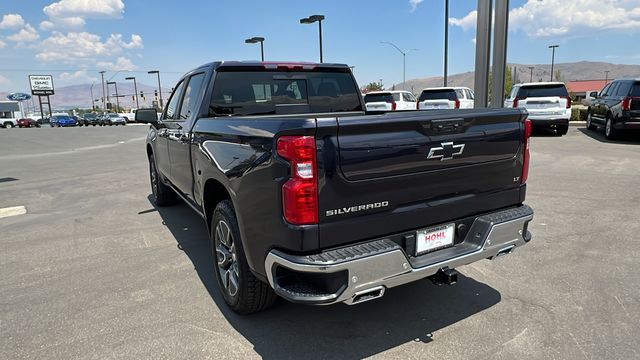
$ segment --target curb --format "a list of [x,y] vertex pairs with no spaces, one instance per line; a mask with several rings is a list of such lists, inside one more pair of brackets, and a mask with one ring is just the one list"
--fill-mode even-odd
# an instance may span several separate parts
[[569,126],[573,127],[582,126],[586,126],[586,122],[584,121],[570,121],[569,124]]

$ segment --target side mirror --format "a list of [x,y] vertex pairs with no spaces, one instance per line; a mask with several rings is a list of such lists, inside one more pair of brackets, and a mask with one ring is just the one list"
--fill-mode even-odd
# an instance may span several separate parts
[[158,116],[156,110],[157,109],[151,108],[149,109],[138,109],[135,114],[135,121],[140,123],[157,124],[158,122]]
[[597,98],[598,97],[598,93],[597,91],[593,91],[589,93],[589,97],[593,98]]

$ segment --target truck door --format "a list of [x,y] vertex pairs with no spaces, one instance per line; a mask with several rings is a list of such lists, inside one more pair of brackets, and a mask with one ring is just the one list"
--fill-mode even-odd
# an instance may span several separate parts
[[168,142],[169,154],[171,161],[170,180],[186,199],[193,201],[193,177],[190,152],[191,128],[198,114],[198,110],[202,95],[202,87],[205,73],[199,73],[191,76],[185,80],[186,84],[176,117],[169,130]]
[[161,174],[166,178],[170,179],[170,160],[168,146],[168,137],[176,117],[178,108],[178,102],[181,97],[184,84],[182,80],[176,87],[173,93],[170,97],[160,119],[162,126],[158,129],[156,138],[155,153],[156,165]]

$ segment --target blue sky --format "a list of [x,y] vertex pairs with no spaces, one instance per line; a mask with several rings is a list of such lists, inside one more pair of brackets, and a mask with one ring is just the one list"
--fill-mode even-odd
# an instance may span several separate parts
[[[244,39],[254,36],[264,36],[266,60],[318,61],[318,42],[317,25],[300,25],[298,19],[314,14],[323,14],[324,56],[326,62],[342,62],[354,66],[357,79],[361,85],[382,79],[385,85],[402,82],[402,57],[396,50],[380,41],[390,41],[405,49],[418,48],[407,56],[407,79],[442,75],[444,0],[335,1],[227,1],[59,0],[3,0],[0,4],[0,91],[28,91],[27,77],[29,73],[52,73],[57,86],[92,82],[99,78],[98,70],[108,70],[107,77],[120,82],[127,76],[135,76],[143,83],[154,84],[154,78],[146,70],[160,69],[164,86],[171,87],[180,75],[194,67],[213,60],[250,60],[259,58],[259,45],[246,45]],[[558,63],[588,60],[640,65],[640,0],[511,0],[508,62],[532,64],[549,63],[550,57],[549,43],[561,44],[555,56]],[[473,70],[474,65],[475,0],[450,0],[450,74]]]

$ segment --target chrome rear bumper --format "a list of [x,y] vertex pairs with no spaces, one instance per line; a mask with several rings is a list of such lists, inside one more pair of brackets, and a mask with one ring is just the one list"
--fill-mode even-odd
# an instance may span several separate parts
[[[514,249],[525,244],[532,238],[527,229],[528,224],[533,218],[533,210],[525,205],[517,207],[479,216],[474,221],[463,242],[453,247],[416,257],[408,257],[403,247],[388,239],[381,239],[305,256],[292,255],[276,250],[270,252],[265,261],[265,267],[269,283],[280,296],[290,301],[309,304],[330,304],[342,302],[350,305],[377,298],[383,295],[385,289],[415,281],[435,274],[441,269],[447,268],[451,269],[485,259],[492,259],[509,253]],[[329,286],[317,286],[320,282]]]

